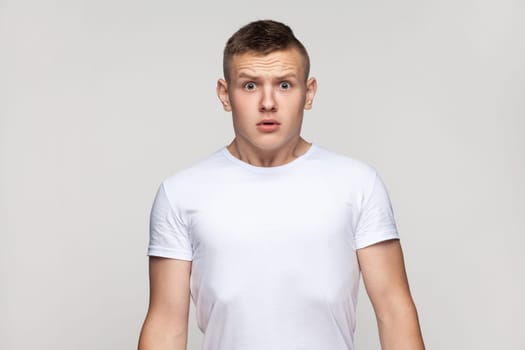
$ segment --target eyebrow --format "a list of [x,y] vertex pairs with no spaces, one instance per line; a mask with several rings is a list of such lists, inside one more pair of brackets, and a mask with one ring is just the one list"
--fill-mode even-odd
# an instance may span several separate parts
[[[295,73],[287,73],[283,75],[276,77],[276,80],[283,80],[292,78],[296,79],[297,77]],[[249,74],[244,72],[240,72],[238,76],[238,78],[247,78],[253,80],[255,80],[259,78],[259,77],[252,75]]]

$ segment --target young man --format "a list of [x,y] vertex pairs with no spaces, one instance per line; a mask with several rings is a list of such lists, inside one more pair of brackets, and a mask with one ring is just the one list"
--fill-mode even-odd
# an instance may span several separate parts
[[360,161],[333,153],[303,139],[300,134],[304,109],[310,109],[316,92],[316,80],[309,76],[309,60],[306,50],[286,25],[272,21],[257,21],[244,26],[228,40],[224,53],[224,78],[218,81],[217,94],[225,110],[232,113],[235,136],[233,141],[204,160],[166,179],[159,188],[152,210],[149,250],[150,264],[150,304],[139,342],[139,350],[186,350],[190,294],[195,304],[199,328],[204,332],[203,350],[354,350],[355,309],[360,271],[377,317],[381,344],[384,350],[420,350],[424,348],[415,307],[409,291],[399,240],[388,195],[383,184],[373,168]]

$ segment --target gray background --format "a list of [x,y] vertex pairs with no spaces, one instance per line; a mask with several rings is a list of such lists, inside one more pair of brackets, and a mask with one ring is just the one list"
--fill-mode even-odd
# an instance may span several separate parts
[[[229,142],[232,136],[230,116],[222,112],[215,94],[215,81],[220,77],[223,42],[240,26],[254,19],[271,18],[288,22],[311,53],[313,74],[319,79],[319,89],[313,110],[305,114],[304,137],[320,145],[363,160],[376,167],[389,188],[405,252],[408,273],[428,349],[524,349],[523,324],[525,286],[524,223],[524,92],[525,6],[523,1],[321,1],[309,6],[304,1],[224,2],[211,3],[164,1],[0,1],[0,233],[0,336],[2,349],[134,349],[147,306],[148,294],[146,252],[149,212],[159,181]],[[374,317],[365,293],[361,292],[358,312],[357,349],[379,349]],[[191,310],[189,349],[198,350],[201,337]]]

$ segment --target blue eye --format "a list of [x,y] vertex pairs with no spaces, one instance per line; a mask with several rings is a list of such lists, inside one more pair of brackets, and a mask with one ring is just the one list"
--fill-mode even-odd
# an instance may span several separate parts
[[255,89],[256,88],[256,84],[253,82],[249,82],[244,85],[244,87],[245,89],[250,91]]
[[280,88],[286,90],[291,88],[291,84],[288,82],[285,81],[280,83]]

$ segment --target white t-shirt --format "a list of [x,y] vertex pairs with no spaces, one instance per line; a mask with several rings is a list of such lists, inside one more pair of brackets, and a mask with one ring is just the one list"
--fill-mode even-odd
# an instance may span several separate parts
[[355,250],[387,239],[398,239],[398,235],[387,191],[374,169],[361,161],[337,154],[313,144],[305,154],[286,164],[273,167],[257,167],[237,159],[224,147],[198,163],[164,180],[157,193],[151,213],[149,255],[193,261],[190,286],[199,328],[204,332],[203,350],[352,350],[355,325],[355,312],[360,273]]

